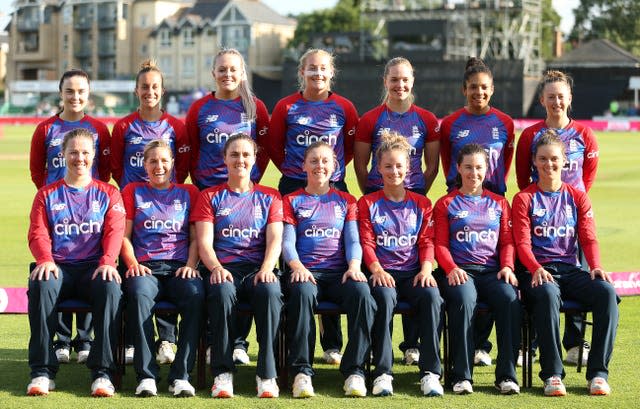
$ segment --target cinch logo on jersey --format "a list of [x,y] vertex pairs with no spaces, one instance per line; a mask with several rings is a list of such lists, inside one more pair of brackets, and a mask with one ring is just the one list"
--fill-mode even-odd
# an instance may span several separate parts
[[470,226],[465,226],[462,231],[456,232],[455,237],[458,242],[468,243],[485,242],[496,242],[498,238],[496,232],[492,230],[483,230],[477,231],[471,230]]
[[83,234],[91,234],[100,233],[101,229],[101,224],[97,221],[91,220],[88,222],[84,222],[79,224],[75,223],[69,223],[68,219],[64,219],[62,223],[58,223],[54,225],[54,234],[59,235],[57,236],[72,235],[76,236]]
[[488,156],[490,161],[496,161],[498,160],[500,156],[500,152],[496,149],[492,147],[489,147],[484,149],[486,152]]
[[397,236],[389,235],[387,231],[383,231],[381,235],[376,235],[376,244],[382,246],[388,247],[411,246],[415,245],[417,241],[417,235],[410,234]]
[[322,228],[318,228],[314,225],[309,229],[305,229],[303,234],[307,237],[311,237],[318,238],[316,237],[329,238],[340,238],[341,234],[340,230],[336,229],[335,227],[323,229]]
[[578,171],[579,169],[579,162],[575,160],[568,160],[565,164],[563,168],[564,171]]
[[588,152],[586,156],[587,156],[588,160],[589,159],[597,158],[599,155],[599,151],[590,151],[592,152]]
[[190,146],[185,144],[178,148],[178,153],[186,153],[190,151]]
[[221,233],[223,237],[232,238],[259,238],[259,230],[255,228],[248,228],[242,229],[238,228],[234,228],[232,224],[227,227],[222,229]]
[[180,232],[184,223],[174,219],[165,220],[155,219],[155,217],[151,217],[150,219],[145,219],[143,223],[143,227],[147,230],[159,231],[163,231]]
[[337,136],[333,135],[321,135],[319,136],[311,134],[307,129],[301,134],[297,135],[296,142],[300,145],[304,146],[308,146],[314,143],[319,141],[323,141],[327,143],[332,146],[337,145]]
[[228,133],[220,132],[219,128],[214,128],[213,132],[209,133],[206,135],[206,139],[208,143],[223,144],[229,139],[230,135]]
[[560,237],[575,237],[575,228],[569,225],[559,226],[548,226],[545,221],[542,225],[534,227],[533,232],[537,237],[551,238]]
[[137,152],[136,151],[135,156],[130,157],[130,166],[136,168],[140,168],[144,167],[144,161],[143,152]]
[[57,156],[52,159],[52,167],[55,168],[65,168],[66,166],[66,161],[64,157],[62,152],[59,152]]

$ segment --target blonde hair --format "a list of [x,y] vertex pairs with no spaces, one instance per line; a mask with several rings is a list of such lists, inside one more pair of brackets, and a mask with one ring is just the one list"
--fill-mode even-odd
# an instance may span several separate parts
[[145,145],[143,152],[143,161],[147,162],[146,161],[151,151],[158,148],[164,148],[168,150],[172,160],[173,158],[173,152],[169,144],[165,140],[161,139],[157,139],[151,141]]
[[250,87],[248,82],[246,65],[243,56],[237,49],[231,48],[222,48],[215,56],[213,62],[213,68],[215,72],[215,67],[219,58],[224,55],[234,55],[238,57],[241,63],[242,75],[238,89],[239,94],[247,117],[247,120],[252,121],[256,118],[256,104],[254,99],[254,95]]
[[392,131],[384,130],[381,134],[381,141],[375,153],[376,159],[379,164],[383,154],[390,151],[397,150],[404,152],[406,156],[407,160],[407,166],[410,162],[410,153],[412,148],[410,144],[408,143],[407,138],[401,135],[397,131]]
[[68,145],[71,140],[78,138],[83,138],[91,141],[91,147],[95,154],[95,142],[93,134],[89,130],[85,128],[76,128],[64,134],[63,140],[61,146],[63,152],[65,152]]
[[162,72],[157,64],[156,59],[146,59],[140,64],[140,68],[136,76],[136,87],[138,86],[138,82],[141,75],[150,72],[156,72],[160,74],[161,80],[161,87],[164,88],[164,80]]
[[336,72],[334,60],[334,56],[329,52],[325,50],[321,49],[309,49],[300,57],[298,67],[297,74],[298,86],[300,91],[304,91],[305,87],[304,75],[300,73],[303,71],[306,65],[308,59],[311,55],[318,54],[325,56],[329,59],[329,63],[331,70],[333,73],[332,77],[330,81],[329,90],[333,84],[333,80],[335,77]]
[[544,88],[547,84],[559,82],[564,82],[568,87],[571,94],[573,87],[573,79],[567,74],[557,70],[549,70],[544,73],[543,77],[538,85],[538,96],[541,97],[543,96]]
[[[385,81],[387,77],[391,68],[398,65],[407,65],[411,70],[412,77],[414,74],[414,70],[412,65],[409,60],[403,57],[394,57],[387,62],[384,68],[383,78]],[[387,88],[383,84],[383,93],[381,102],[384,104],[388,102],[389,94]],[[415,96],[412,91],[408,99],[410,104],[414,104]]]
[[534,145],[533,152],[533,157],[535,158],[537,154],[539,149],[543,146],[552,145],[557,145],[561,150],[562,154],[566,159],[566,147],[564,142],[560,138],[557,131],[552,128],[547,128],[543,133],[537,140]]

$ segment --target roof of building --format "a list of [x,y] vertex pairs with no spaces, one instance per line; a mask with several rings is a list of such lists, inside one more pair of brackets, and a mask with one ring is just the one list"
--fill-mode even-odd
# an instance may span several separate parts
[[627,51],[608,40],[604,39],[595,39],[582,44],[561,57],[552,61],[548,65],[549,68],[593,68],[616,67],[640,67],[640,59]]
[[233,0],[233,2],[244,16],[250,21],[255,22],[261,22],[279,25],[295,25],[294,21],[281,15],[260,0]]

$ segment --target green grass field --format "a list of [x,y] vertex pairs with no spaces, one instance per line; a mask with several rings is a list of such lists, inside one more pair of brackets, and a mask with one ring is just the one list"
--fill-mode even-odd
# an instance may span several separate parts
[[[640,338],[637,333],[640,323],[640,297],[625,298],[621,306],[621,319],[610,375],[613,395],[605,398],[593,398],[586,395],[584,374],[577,374],[574,367],[566,367],[568,396],[559,400],[541,397],[541,383],[535,375],[540,367],[534,366],[534,389],[524,391],[520,396],[501,397],[493,389],[493,367],[476,369],[474,376],[476,394],[465,396],[453,396],[450,392],[443,398],[427,399],[420,396],[416,367],[407,367],[397,362],[395,368],[395,397],[389,398],[343,399],[341,390],[342,378],[337,369],[318,363],[315,367],[318,373],[314,381],[317,397],[306,401],[293,400],[287,389],[277,401],[261,401],[255,398],[254,367],[257,352],[255,338],[251,335],[252,366],[240,369],[236,377],[236,398],[230,401],[214,402],[207,398],[209,390],[199,390],[197,398],[177,401],[168,396],[164,382],[159,383],[160,394],[158,398],[144,400],[134,399],[135,376],[131,367],[125,377],[125,388],[112,400],[95,400],[88,398],[89,372],[85,367],[74,364],[62,366],[56,380],[58,391],[45,398],[30,398],[23,396],[30,376],[27,363],[28,323],[26,315],[0,315],[0,408],[45,407],[178,407],[201,407],[214,405],[218,407],[325,407],[329,408],[354,407],[416,407],[426,405],[451,408],[491,408],[503,405],[521,408],[537,408],[551,406],[562,408],[601,407],[636,407],[640,381],[635,372],[640,365],[640,360],[634,352],[640,351]],[[638,247],[633,237],[640,229],[637,200],[640,184],[638,160],[640,156],[640,141],[635,133],[604,133],[598,133],[600,148],[600,165],[596,182],[590,193],[594,205],[604,267],[611,271],[639,271]],[[5,126],[0,128],[0,208],[3,214],[0,224],[0,287],[25,287],[27,282],[27,265],[31,260],[26,239],[29,212],[35,189],[30,180],[28,167],[29,142],[34,126]],[[433,201],[445,193],[444,180],[440,173],[429,196]],[[267,185],[277,187],[277,174],[271,166],[263,182]],[[348,184],[351,192],[358,192],[353,171],[349,170]],[[515,174],[511,173],[508,197],[512,197],[515,191]],[[400,340],[402,331],[395,331],[395,346]],[[162,375],[165,380],[169,368],[163,367]],[[402,328],[397,321],[396,328]]]

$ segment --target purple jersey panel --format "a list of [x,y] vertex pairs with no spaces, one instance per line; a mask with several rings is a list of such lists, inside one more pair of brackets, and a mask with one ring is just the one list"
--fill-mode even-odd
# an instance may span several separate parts
[[327,143],[333,148],[338,160],[338,165],[330,180],[337,181],[344,179],[345,175],[345,160],[344,143],[345,136],[342,130],[346,123],[346,117],[343,107],[334,100],[313,102],[299,98],[288,110],[286,118],[287,129],[285,145],[285,157],[282,167],[283,175],[295,179],[307,179],[302,167],[305,149],[315,141],[323,141]]

